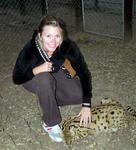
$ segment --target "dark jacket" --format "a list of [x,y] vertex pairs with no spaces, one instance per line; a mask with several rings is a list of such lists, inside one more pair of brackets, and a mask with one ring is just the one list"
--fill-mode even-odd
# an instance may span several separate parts
[[[78,47],[74,42],[67,38],[62,43],[60,48],[57,48],[50,59],[53,63],[54,69],[55,67],[54,72],[57,72],[60,68],[60,67],[63,63],[66,57],[69,61],[70,61],[72,66],[75,70],[80,79],[83,91],[83,103],[91,103],[92,92],[91,75],[85,62],[83,56],[80,51]],[[32,71],[33,68],[45,62],[39,53],[35,44],[35,35],[36,37],[35,33],[32,38],[24,47],[19,54],[13,71],[13,82],[16,84],[21,84],[26,82],[30,80],[34,77],[34,75]]]

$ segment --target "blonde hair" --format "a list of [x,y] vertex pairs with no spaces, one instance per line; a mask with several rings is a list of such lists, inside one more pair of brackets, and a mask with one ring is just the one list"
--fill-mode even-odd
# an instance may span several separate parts
[[68,34],[65,22],[61,19],[61,18],[50,15],[46,15],[48,16],[44,16],[41,21],[38,27],[38,32],[41,33],[42,33],[43,29],[44,26],[49,25],[57,27],[60,27],[62,31],[63,38],[67,37],[68,35]]

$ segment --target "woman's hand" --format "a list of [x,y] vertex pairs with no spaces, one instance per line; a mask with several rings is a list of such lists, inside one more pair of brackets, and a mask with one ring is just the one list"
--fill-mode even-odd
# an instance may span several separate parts
[[34,75],[44,72],[51,72],[52,70],[52,62],[46,62],[34,68],[33,69],[33,73]]
[[80,113],[79,112],[78,117],[80,117],[80,126],[82,126],[87,127],[87,126],[91,121],[91,108],[87,107],[82,107]]

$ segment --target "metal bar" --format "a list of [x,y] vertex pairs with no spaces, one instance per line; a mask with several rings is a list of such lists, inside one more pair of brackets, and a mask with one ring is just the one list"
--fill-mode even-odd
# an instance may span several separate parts
[[80,31],[83,27],[82,26],[83,22],[82,24],[83,20],[82,22],[82,0],[78,0],[78,3],[77,3],[74,1],[72,1],[72,5],[74,6],[74,10],[75,20],[75,25],[77,29],[77,31]]
[[136,0],[133,0],[133,17],[136,17],[136,9],[135,11],[136,7]]
[[104,33],[100,33],[93,31],[86,30],[83,32],[90,33],[96,35],[108,37],[112,38],[121,39],[122,41],[122,37],[112,35]]
[[46,9],[47,15],[49,13],[48,2],[48,0],[46,0]]
[[45,14],[48,14],[48,4],[47,0],[41,0],[42,13],[43,17]]
[[83,24],[83,31],[85,31],[85,13],[84,4],[84,0],[82,0],[82,18],[83,22],[82,20]]
[[123,22],[122,27],[122,32],[123,30],[122,35],[123,41],[124,39],[124,35],[125,37],[124,32],[124,0],[122,0],[122,24]]

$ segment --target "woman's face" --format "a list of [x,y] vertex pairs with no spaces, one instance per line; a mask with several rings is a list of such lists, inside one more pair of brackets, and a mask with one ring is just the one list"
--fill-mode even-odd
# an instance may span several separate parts
[[63,39],[62,32],[61,28],[59,27],[48,25],[47,25],[43,27],[43,29],[42,33],[39,33],[39,36],[42,43],[44,50],[49,54],[47,55],[51,56],[57,47],[61,44]]

